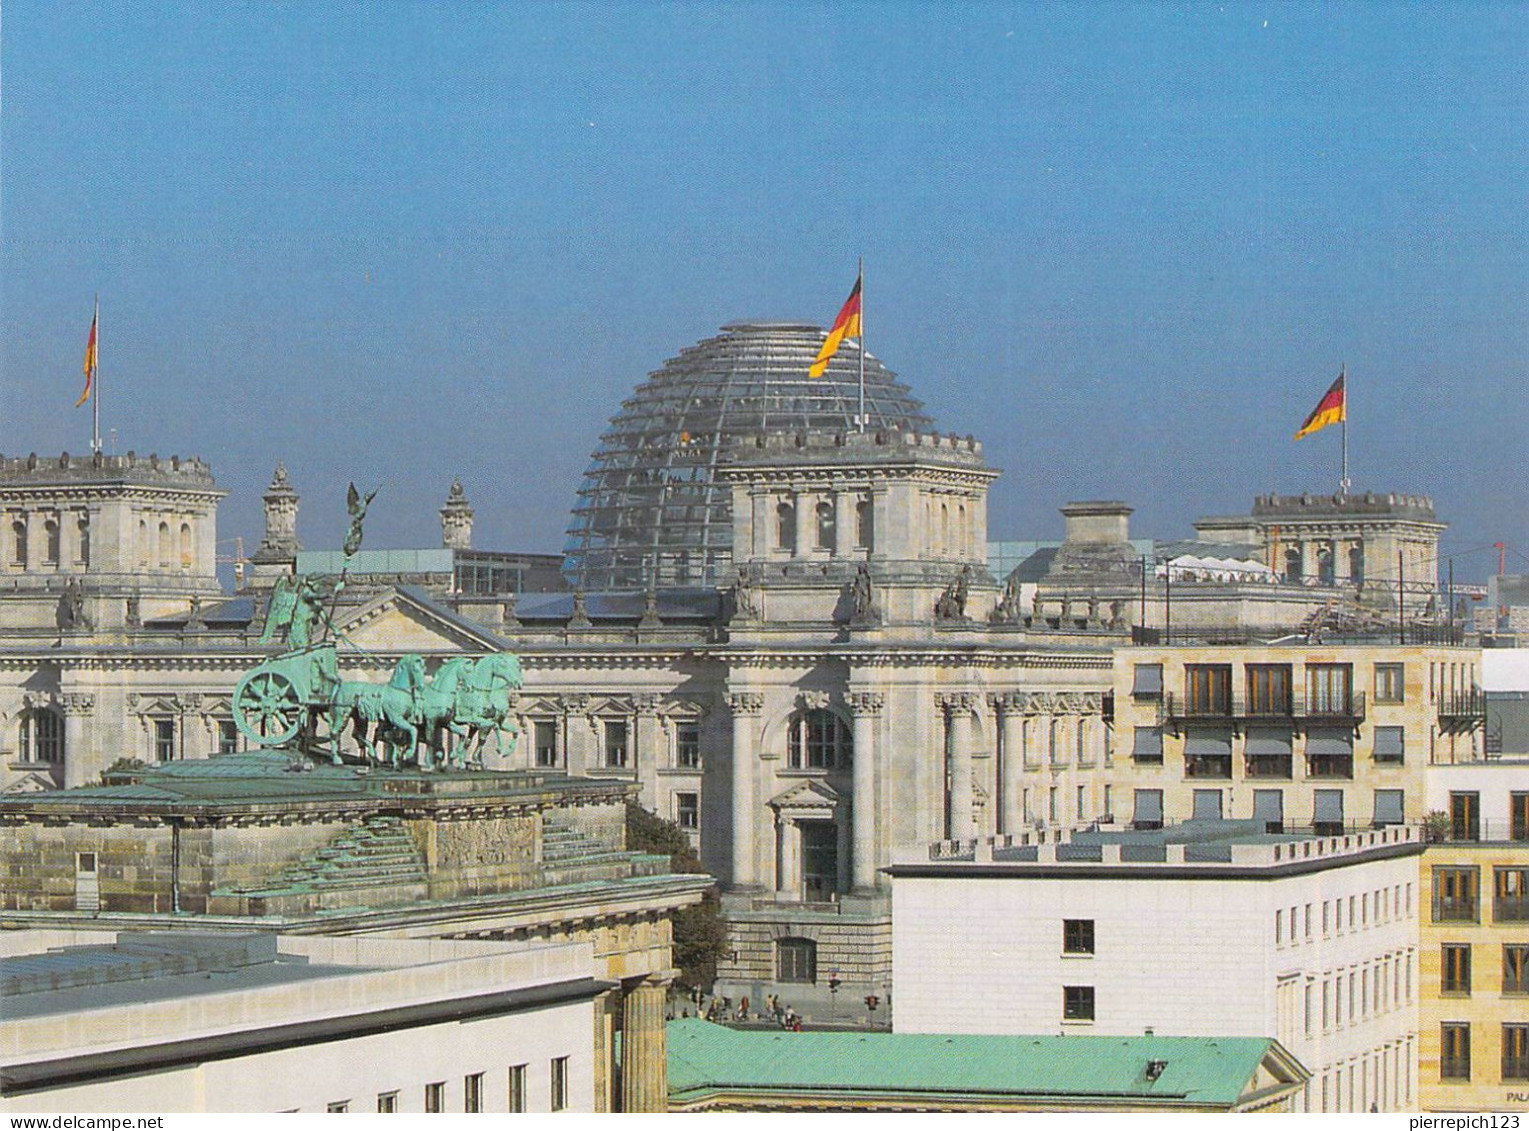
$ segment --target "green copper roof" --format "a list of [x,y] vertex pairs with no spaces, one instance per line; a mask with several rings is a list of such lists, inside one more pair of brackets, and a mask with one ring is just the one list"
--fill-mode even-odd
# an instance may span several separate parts
[[[1263,1038],[1211,1038],[1152,1036],[1006,1036],[735,1030],[698,1019],[680,1019],[667,1026],[670,1096],[677,1101],[701,1098],[706,1092],[739,1090],[832,1093],[918,1093],[929,1095],[1057,1097],[1106,1103],[1116,1101],[1232,1107],[1248,1087],[1273,1041]],[[1156,1080],[1146,1079],[1149,1061],[1165,1062]]]

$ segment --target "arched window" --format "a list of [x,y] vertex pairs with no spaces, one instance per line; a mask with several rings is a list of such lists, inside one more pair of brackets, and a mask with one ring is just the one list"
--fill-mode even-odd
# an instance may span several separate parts
[[1299,546],[1291,546],[1285,552],[1285,579],[1289,582],[1297,582],[1301,580],[1302,574],[1302,554]]
[[1355,545],[1349,549],[1349,569],[1350,581],[1356,585],[1364,581],[1364,549],[1362,545]]
[[172,535],[168,523],[162,521],[158,528],[158,563],[160,568],[167,569],[171,567],[173,550]]
[[1333,585],[1335,578],[1335,560],[1332,546],[1323,544],[1318,550],[1317,561],[1319,585]]
[[852,740],[849,729],[843,721],[830,710],[820,708],[800,711],[792,716],[788,744],[788,763],[791,768],[816,768],[827,769],[851,764]]
[[145,520],[140,520],[138,534],[138,564],[142,567],[147,567],[150,560],[150,536],[148,524]]
[[180,565],[183,570],[190,570],[193,564],[192,533],[189,523],[182,522],[179,534],[180,548]]
[[807,938],[783,937],[776,940],[776,979],[781,982],[812,983],[816,982],[816,941]]
[[961,503],[958,507],[958,523],[957,521],[959,543],[955,548],[958,554],[962,556],[966,554],[969,541],[968,514],[965,506]]
[[88,568],[90,561],[90,525],[88,516],[81,516],[78,520],[78,542],[77,563]]
[[27,528],[25,521],[18,519],[12,523],[13,564],[23,567],[27,565],[27,551],[28,547]]
[[836,533],[836,520],[834,504],[829,500],[819,501],[816,507],[816,542],[817,548],[831,551],[835,549]]
[[49,519],[44,523],[45,544],[44,565],[56,566],[60,564],[61,540],[60,526],[58,521],[54,519]]
[[777,545],[781,550],[794,554],[796,549],[795,506],[788,501],[781,501],[776,508],[777,528]]
[[869,550],[873,548],[873,509],[870,500],[862,500],[857,503],[856,510],[856,517],[857,527],[856,536],[857,546]]
[[18,752],[22,762],[60,764],[63,760],[63,725],[58,713],[46,708],[28,708],[21,713],[18,740]]
[[939,545],[939,553],[941,557],[947,555],[951,544],[950,539],[950,528],[949,509],[947,504],[941,503],[940,508]]

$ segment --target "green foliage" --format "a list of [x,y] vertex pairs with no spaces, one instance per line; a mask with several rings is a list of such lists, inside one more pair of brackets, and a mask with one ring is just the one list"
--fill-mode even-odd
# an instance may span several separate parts
[[121,757],[116,760],[101,773],[100,784],[107,786],[137,784],[142,781],[144,773],[151,767],[142,760],[126,757]]
[[[677,911],[672,917],[674,942],[674,963],[680,969],[679,981],[688,988],[707,989],[715,982],[717,961],[726,951],[726,931],[716,890],[708,890],[700,903]],[[687,835],[674,823],[629,802],[626,811],[627,846],[630,850],[668,856],[671,870],[678,873],[701,873],[705,870]]]
[[1431,843],[1440,843],[1449,839],[1452,827],[1452,823],[1449,813],[1442,811],[1436,810],[1427,814],[1424,820],[1424,831],[1425,841]]

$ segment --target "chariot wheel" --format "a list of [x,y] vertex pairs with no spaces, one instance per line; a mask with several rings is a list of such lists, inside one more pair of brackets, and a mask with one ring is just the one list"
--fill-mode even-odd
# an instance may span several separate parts
[[308,712],[291,678],[279,671],[265,670],[248,674],[235,688],[232,705],[236,725],[249,740],[259,746],[278,746],[289,742],[297,737]]

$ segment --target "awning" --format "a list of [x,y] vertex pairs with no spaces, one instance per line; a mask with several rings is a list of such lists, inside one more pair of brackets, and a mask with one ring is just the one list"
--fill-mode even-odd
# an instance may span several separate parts
[[1161,758],[1163,754],[1163,734],[1161,728],[1151,727],[1136,727],[1133,751],[1133,758]]
[[1231,756],[1231,738],[1229,730],[1190,727],[1186,733],[1185,756]]
[[1353,756],[1353,744],[1352,731],[1346,727],[1313,727],[1308,730],[1306,749],[1307,755],[1330,755]]
[[1137,789],[1134,794],[1135,802],[1133,820],[1137,822],[1161,822],[1163,818],[1163,803],[1161,790],[1155,790]]
[[1161,695],[1163,688],[1162,664],[1149,664],[1137,663],[1134,668],[1134,680],[1132,690],[1132,695],[1149,696]]
[[1279,790],[1254,790],[1253,817],[1255,822],[1268,823],[1283,823],[1283,792]]
[[1292,731],[1287,727],[1254,726],[1249,728],[1245,746],[1245,753],[1249,756],[1258,756],[1279,755],[1288,756],[1292,754]]
[[1404,791],[1399,789],[1387,789],[1374,791],[1374,814],[1373,823],[1377,825],[1400,824],[1404,822]]
[[1223,795],[1221,790],[1194,790],[1193,795],[1193,820],[1220,820],[1222,816]]
[[1313,821],[1321,823],[1343,823],[1344,816],[1343,792],[1339,790],[1315,790],[1314,795],[1314,812]]
[[1400,726],[1379,726],[1375,728],[1373,753],[1376,758],[1404,758],[1404,728]]

